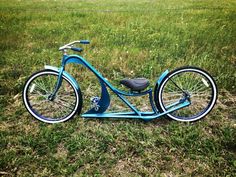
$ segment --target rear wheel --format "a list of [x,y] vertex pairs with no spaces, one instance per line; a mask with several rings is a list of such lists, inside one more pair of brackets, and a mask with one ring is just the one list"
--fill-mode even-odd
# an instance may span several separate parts
[[183,121],[195,121],[200,119],[207,115],[211,111],[215,104],[217,99],[217,88],[215,82],[211,76],[205,71],[201,69],[194,67],[184,67],[175,70],[169,73],[163,80],[160,85],[155,91],[155,101],[158,108],[163,112],[168,111],[171,106],[181,102],[186,95],[189,95],[191,104],[188,106],[167,114],[167,116],[174,120]]
[[54,99],[49,99],[49,97],[52,93],[57,82],[58,76],[58,72],[53,71],[49,70],[44,70],[36,73],[31,76],[26,83],[24,88],[23,95],[23,99],[25,106],[32,116],[33,115],[36,119],[44,122],[51,123],[56,123],[63,122],[71,118],[75,115],[78,110],[81,110],[82,104],[82,99],[81,92],[73,85],[69,79],[64,76],[63,77],[61,86],[58,91]]

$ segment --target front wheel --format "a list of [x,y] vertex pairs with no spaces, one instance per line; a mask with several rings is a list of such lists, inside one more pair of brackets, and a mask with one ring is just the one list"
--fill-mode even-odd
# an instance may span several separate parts
[[211,111],[215,104],[217,99],[217,88],[215,82],[211,76],[205,71],[199,68],[193,67],[182,67],[184,68],[179,68],[171,72],[164,78],[159,87],[155,89],[155,102],[157,107],[163,112],[168,111],[172,105],[181,104],[181,101],[185,100],[189,100],[191,104],[188,106],[167,114],[168,117],[175,120],[189,122],[199,120],[205,116]]
[[48,123],[56,123],[63,122],[71,118],[75,115],[78,110],[80,111],[82,106],[82,98],[80,90],[74,86],[70,80],[64,76],[63,76],[61,85],[54,99],[50,99],[50,95],[53,93],[58,77],[58,72],[50,70],[44,70],[36,73],[31,76],[27,81],[24,87],[23,94],[23,101],[27,110],[29,111],[29,113],[39,120]]

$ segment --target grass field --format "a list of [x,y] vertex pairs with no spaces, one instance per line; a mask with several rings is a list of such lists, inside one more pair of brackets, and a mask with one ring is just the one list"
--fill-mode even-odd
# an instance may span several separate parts
[[[115,1],[103,0],[41,0],[16,0],[0,0],[0,49],[1,53],[0,67],[0,175],[7,176],[235,176],[236,172],[236,49],[236,0],[231,0],[220,1],[216,0],[168,0],[164,1],[156,0],[119,0]],[[139,120],[114,120],[110,119],[102,120],[95,119],[85,120],[78,116],[68,122],[54,125],[49,125],[35,120],[24,108],[21,98],[21,93],[25,82],[31,73],[43,68],[44,64],[59,66],[61,54],[57,49],[64,44],[78,39],[86,39],[91,40],[91,44],[85,47],[82,55],[116,86],[120,87],[119,80],[125,77],[136,77],[143,76],[149,78],[153,87],[158,76],[166,69],[172,69],[185,65],[192,65],[204,68],[213,75],[219,88],[219,100],[214,110],[206,117],[199,122],[191,123],[182,123],[163,119],[147,122]],[[89,98],[97,93],[99,86],[95,78],[83,68],[75,66],[70,66],[66,69],[78,79],[83,93],[85,111],[89,106]],[[147,106],[137,100],[141,107]]]

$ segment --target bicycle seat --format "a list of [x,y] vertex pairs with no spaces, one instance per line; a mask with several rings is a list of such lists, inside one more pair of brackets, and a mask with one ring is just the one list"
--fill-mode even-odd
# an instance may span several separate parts
[[131,89],[131,91],[137,91],[139,92],[145,89],[149,86],[149,81],[145,78],[135,78],[133,79],[124,79],[120,81],[120,83],[127,87]]

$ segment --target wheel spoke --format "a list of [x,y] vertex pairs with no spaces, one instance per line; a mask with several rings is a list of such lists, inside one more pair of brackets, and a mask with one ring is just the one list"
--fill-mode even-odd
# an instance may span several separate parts
[[214,82],[213,82],[207,78],[211,77],[206,73],[201,70],[197,69],[191,69],[187,68],[185,69],[181,69],[182,71],[177,70],[173,73],[169,73],[169,77],[165,78],[167,79],[164,86],[159,88],[163,89],[158,91],[158,93],[161,94],[160,105],[164,112],[168,107],[168,106],[179,101],[184,98],[185,94],[189,95],[189,97],[191,104],[188,106],[168,114],[170,117],[178,120],[182,120],[189,121],[194,120],[202,115],[206,112],[209,112],[209,107],[214,104],[216,100],[212,100],[212,97],[216,94],[213,89],[215,86]]
[[66,80],[63,77],[62,83],[54,99],[50,101],[48,97],[52,92],[53,91],[58,78],[58,74],[53,72],[47,71],[46,72],[38,74],[38,76],[31,80],[31,81],[28,85],[27,100],[27,104],[30,106],[28,107],[34,111],[30,112],[33,114],[34,112],[36,118],[40,117],[42,119],[46,119],[52,122],[55,121],[65,119],[70,115],[75,113],[76,106],[77,100],[75,88]]

